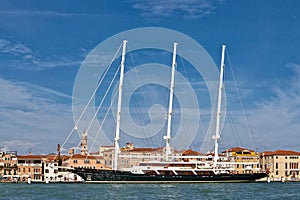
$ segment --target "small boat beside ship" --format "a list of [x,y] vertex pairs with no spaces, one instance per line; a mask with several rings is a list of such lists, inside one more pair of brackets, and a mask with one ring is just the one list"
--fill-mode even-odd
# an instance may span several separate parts
[[96,183],[180,183],[190,183],[213,182],[252,182],[268,176],[267,172],[253,171],[249,171],[249,173],[235,173],[235,167],[236,163],[224,156],[219,155],[218,150],[221,128],[220,129],[221,102],[223,82],[224,59],[226,47],[223,44],[222,51],[221,66],[219,80],[219,89],[217,109],[215,134],[213,138],[214,140],[214,150],[212,154],[189,157],[176,157],[172,155],[170,146],[171,134],[171,126],[174,86],[174,79],[176,60],[177,43],[174,43],[171,80],[167,118],[167,133],[164,137],[166,142],[165,151],[165,156],[164,160],[156,160],[144,162],[140,162],[138,165],[127,168],[118,169],[118,162],[120,149],[119,145],[120,135],[120,118],[122,99],[122,93],[126,47],[127,41],[123,41],[123,47],[121,63],[117,114],[116,125],[116,130],[114,144],[113,165],[112,170],[79,168],[75,168],[72,172],[83,178],[85,182]]

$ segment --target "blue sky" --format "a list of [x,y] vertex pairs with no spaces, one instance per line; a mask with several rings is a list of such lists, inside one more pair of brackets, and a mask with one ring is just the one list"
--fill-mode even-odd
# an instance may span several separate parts
[[[1,134],[0,147],[7,150],[18,150],[20,154],[30,153],[47,153],[55,151],[57,143],[62,143],[74,125],[72,111],[72,91],[77,72],[88,53],[101,42],[114,35],[127,30],[144,27],[161,27],[178,31],[191,37],[204,47],[218,66],[219,65],[221,45],[225,43],[228,47],[228,51],[241,94],[249,128],[240,125],[243,118],[239,117],[242,111],[235,106],[234,95],[231,95],[230,88],[233,79],[229,75],[228,88],[228,109],[233,108],[232,114],[237,120],[236,124],[241,130],[239,135],[233,134],[229,125],[225,125],[221,144],[223,148],[234,146],[254,148],[259,151],[281,149],[290,149],[300,151],[299,131],[300,127],[300,30],[300,2],[296,0],[285,1],[279,0],[246,0],[242,1],[234,0],[149,0],[105,1],[47,0],[43,1],[35,0],[0,0],[0,136]],[[192,148],[197,149],[203,140],[202,134]],[[244,136],[246,131],[250,128],[250,136]]]

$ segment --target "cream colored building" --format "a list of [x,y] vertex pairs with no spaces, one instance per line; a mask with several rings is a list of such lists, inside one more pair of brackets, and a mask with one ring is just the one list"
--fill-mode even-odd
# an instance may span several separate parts
[[[120,152],[118,162],[118,169],[125,168],[127,168],[138,165],[141,161],[142,162],[153,160],[161,160],[164,154],[164,149],[162,148],[137,148],[131,143],[127,143],[125,147],[121,148],[120,147]],[[104,159],[104,163],[106,167],[111,168],[112,168],[113,157],[114,153],[114,147],[112,146],[108,146],[106,147],[100,147],[100,155],[102,155]]]
[[[120,147],[120,152],[118,162],[118,169],[126,168],[130,168],[130,167],[139,165],[140,162],[154,161],[156,160],[163,161],[165,158],[165,149],[164,147],[154,148],[142,148],[134,147],[134,143],[127,143],[125,147],[121,148]],[[100,155],[102,155],[104,159],[104,163],[106,167],[112,168],[113,157],[114,153],[114,147],[112,146],[102,146],[104,147],[100,147]],[[188,151],[178,151],[171,147],[171,151],[172,155],[177,156],[181,156],[183,152],[187,153],[188,154],[192,152]]]
[[8,151],[4,152],[0,152],[0,177],[1,177],[3,182],[8,181],[6,182],[18,181],[19,179],[17,163],[17,152],[15,151]]
[[145,162],[155,160],[163,160],[163,156],[165,155],[164,150],[164,148],[135,148],[133,144],[128,142],[124,148],[121,148],[121,152],[119,156],[118,169],[127,168],[134,166],[138,166],[140,164],[138,163]]
[[274,151],[266,151],[261,153],[260,156],[260,165],[263,170],[267,170],[271,172],[270,173],[269,176],[271,181],[297,180],[300,181],[300,152],[298,152],[287,150],[278,150]]

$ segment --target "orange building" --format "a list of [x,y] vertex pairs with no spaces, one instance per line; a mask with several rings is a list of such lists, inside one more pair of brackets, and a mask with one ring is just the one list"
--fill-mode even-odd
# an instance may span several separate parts
[[69,158],[63,161],[63,165],[64,167],[77,168],[84,168],[97,169],[101,169],[105,168],[104,165],[104,160],[102,156],[96,155],[88,155],[74,154],[67,157]]
[[226,154],[226,157],[230,159],[230,161],[235,163],[235,172],[239,174],[250,173],[255,173],[259,171],[260,171],[259,162],[259,153],[254,151],[246,148],[236,147],[234,148],[230,148],[222,152],[222,153]]
[[25,181],[27,182],[29,177],[32,181],[39,182],[40,182],[44,181],[43,172],[43,160],[47,158],[47,156],[43,155],[21,155],[17,157],[18,173],[18,174],[20,177],[20,181]]

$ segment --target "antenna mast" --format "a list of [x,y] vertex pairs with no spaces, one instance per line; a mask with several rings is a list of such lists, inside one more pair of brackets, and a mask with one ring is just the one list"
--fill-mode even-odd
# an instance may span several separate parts
[[176,58],[176,52],[178,43],[174,43],[173,51],[172,68],[171,82],[170,87],[169,104],[168,112],[167,117],[168,122],[167,127],[167,135],[163,137],[166,141],[166,161],[170,160],[169,159],[169,156],[171,153],[170,147],[171,131],[172,110],[173,104],[173,98],[175,82],[175,76]]
[[216,131],[214,136],[213,137],[214,141],[215,139],[214,154],[214,167],[216,167],[218,158],[218,141],[220,138],[220,126],[221,108],[222,94],[224,70],[224,64],[225,50],[226,46],[224,45],[222,45],[222,53],[220,71],[219,84],[218,93],[218,97],[217,112],[216,127]]
[[118,98],[117,116],[116,125],[116,129],[114,143],[114,155],[113,170],[117,170],[118,168],[118,160],[120,148],[119,146],[120,132],[120,121],[121,115],[122,97],[122,89],[123,85],[124,69],[125,57],[127,40],[123,40],[123,44],[122,55],[120,71],[119,89]]

